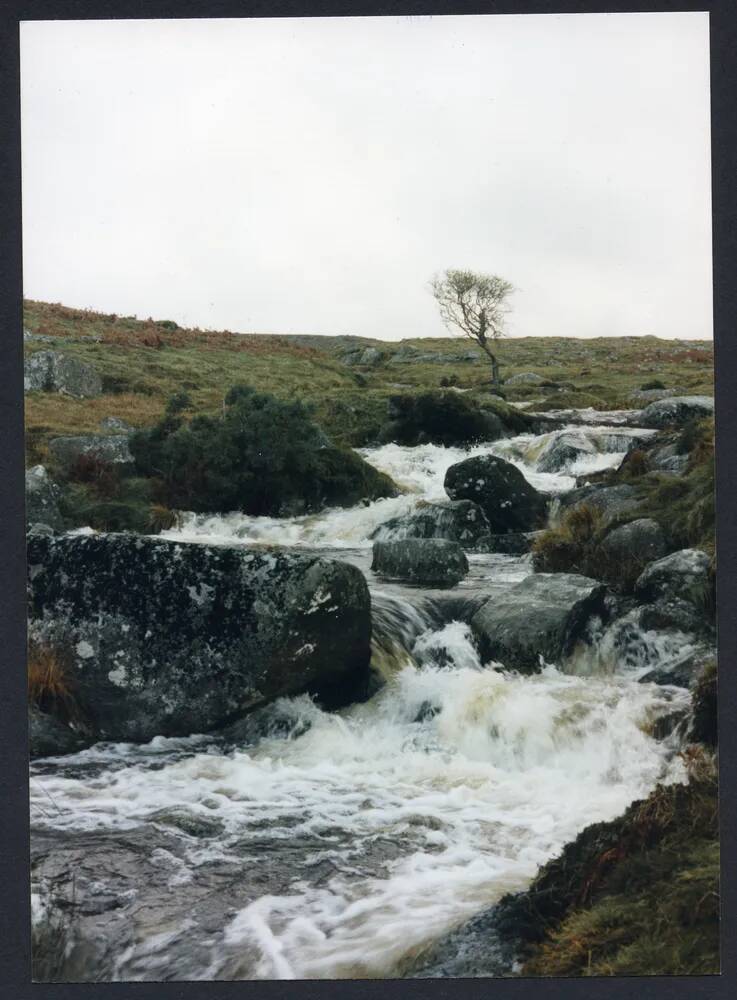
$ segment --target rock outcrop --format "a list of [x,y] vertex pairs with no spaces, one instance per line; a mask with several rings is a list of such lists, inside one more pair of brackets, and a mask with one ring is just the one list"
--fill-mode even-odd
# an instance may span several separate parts
[[26,523],[28,528],[34,525],[45,525],[54,530],[63,530],[63,519],[58,505],[61,493],[59,486],[50,478],[44,466],[37,465],[25,470]]
[[403,540],[374,542],[372,570],[382,575],[418,583],[449,587],[455,586],[468,572],[469,567],[465,554],[457,542],[439,539],[408,538]]
[[75,358],[56,351],[42,350],[27,357],[24,363],[24,388],[26,392],[37,391],[58,392],[77,398],[90,398],[98,396],[102,393],[102,380],[94,369]]
[[512,464],[497,456],[491,455],[482,455],[467,459],[450,467],[445,475],[444,488],[452,500],[471,500],[480,506],[487,518],[492,533],[528,531],[541,526],[547,507],[546,498],[530,485],[522,473]]
[[530,576],[507,590],[503,595],[491,598],[476,612],[471,621],[471,627],[478,640],[483,660],[497,660],[507,667],[525,673],[536,673],[541,667],[541,659],[550,663],[559,663],[573,652],[577,641],[582,637],[585,626],[592,615],[603,613],[606,588],[596,580],[574,574],[543,573]]
[[64,469],[68,469],[82,456],[91,456],[124,469],[133,469],[134,459],[129,446],[129,434],[113,434],[111,435],[95,435],[65,436],[52,439],[49,443],[49,452],[57,464]]
[[596,484],[580,487],[561,498],[561,508],[563,512],[570,510],[585,504],[599,511],[604,522],[609,522],[620,515],[634,511],[641,505],[636,488],[632,484],[623,483],[611,486],[603,486]]
[[695,549],[683,549],[651,563],[644,570],[635,584],[635,594],[640,600],[665,602],[682,601],[700,608],[709,603],[709,596],[713,583],[711,576],[711,559],[705,552]]
[[310,691],[332,707],[361,697],[368,679],[371,629],[369,592],[363,574],[353,566],[316,557],[193,544],[180,544],[157,538],[116,534],[30,538],[28,546],[29,634],[34,642],[63,651],[72,663],[71,684],[88,730],[98,739],[145,741],[157,735],[183,735],[211,730],[279,696]]

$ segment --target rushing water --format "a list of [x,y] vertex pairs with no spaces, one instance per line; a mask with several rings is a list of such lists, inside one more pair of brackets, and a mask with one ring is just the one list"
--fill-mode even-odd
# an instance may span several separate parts
[[[409,974],[432,943],[508,891],[524,887],[541,865],[590,822],[612,818],[661,780],[680,780],[683,772],[673,744],[650,735],[657,718],[687,706],[686,690],[636,682],[646,668],[681,653],[686,637],[592,630],[589,653],[528,678],[506,672],[503,664],[480,662],[462,608],[523,578],[531,571],[528,558],[471,555],[471,573],[452,597],[375,579],[369,570],[370,534],[384,521],[425,501],[443,499],[442,480],[448,466],[469,454],[457,448],[385,446],[363,454],[410,492],[353,509],[288,519],[189,516],[171,538],[234,544],[270,543],[323,550],[362,566],[373,594],[374,665],[387,682],[369,702],[334,713],[323,712],[305,696],[281,700],[226,736],[155,740],[145,746],[101,744],[72,757],[35,762],[30,785],[40,862],[34,881],[34,905],[39,915],[63,880],[63,863],[74,870],[74,890],[86,903],[86,932],[101,939],[87,957],[89,978],[154,979],[390,977]],[[492,451],[513,460],[535,486],[553,495],[573,486],[573,476],[618,463],[638,431],[577,427],[592,445],[585,458],[555,474],[535,469],[555,435],[523,436],[470,450],[472,455]]]

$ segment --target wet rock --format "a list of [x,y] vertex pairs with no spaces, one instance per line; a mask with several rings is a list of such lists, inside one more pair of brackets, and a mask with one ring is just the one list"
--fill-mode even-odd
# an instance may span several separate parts
[[658,522],[649,518],[641,518],[620,526],[609,532],[601,542],[601,548],[609,560],[621,563],[635,560],[643,563],[662,558],[668,551],[664,532]]
[[637,510],[641,503],[636,488],[629,484],[620,484],[612,486],[602,486],[594,484],[577,488],[561,498],[561,507],[563,511],[570,510],[585,504],[598,510],[601,514],[605,523],[611,521],[620,515]]
[[640,683],[652,683],[689,688],[694,686],[702,672],[705,661],[711,658],[702,647],[695,649],[687,649],[682,655],[663,666],[656,667],[638,678]]
[[547,380],[538,374],[533,372],[522,372],[504,379],[504,386],[529,385],[539,385]]
[[714,401],[712,396],[675,396],[670,398],[658,400],[651,403],[642,410],[639,419],[640,426],[654,428],[662,428],[673,425],[681,425],[694,418],[713,416],[714,412]]
[[52,439],[49,443],[49,451],[55,462],[65,470],[69,469],[80,456],[89,455],[122,468],[133,469],[134,461],[129,445],[129,438],[127,434],[106,435],[65,436]]
[[186,735],[210,730],[282,695],[312,692],[329,708],[361,697],[367,683],[371,636],[370,599],[365,579],[357,567],[316,557],[196,544],[179,544],[158,538],[115,534],[30,538],[28,547],[29,633],[34,640],[69,654],[76,697],[87,724],[98,738],[143,741],[158,735]]
[[697,608],[706,608],[713,585],[710,557],[702,551],[694,549],[684,549],[673,553],[648,565],[635,583],[635,595],[641,600],[670,602],[679,599]]
[[688,736],[691,741],[703,743],[711,747],[716,747],[718,740],[717,698],[717,665],[715,657],[705,662],[695,680],[692,699],[692,712],[691,723]]
[[654,468],[677,475],[681,475],[685,472],[688,465],[689,457],[687,453],[681,453],[678,449],[677,443],[671,443],[658,448],[654,448],[649,454],[650,462]]
[[501,534],[486,534],[479,538],[474,547],[475,551],[486,553],[495,553],[511,555],[524,555],[530,552],[535,538],[541,533],[533,531],[534,532],[512,532]]
[[574,574],[543,573],[530,576],[507,590],[503,596],[492,598],[477,611],[471,621],[472,630],[478,639],[483,659],[498,660],[508,668],[527,673],[537,672],[541,667],[541,658],[550,663],[559,663],[571,654],[589,619],[595,614],[603,614],[606,588],[596,580]]
[[93,368],[74,358],[57,352],[43,350],[30,355],[24,362],[24,388],[26,392],[37,391],[58,392],[78,398],[92,398],[102,394],[102,380]]
[[596,453],[596,448],[590,439],[583,433],[572,432],[557,435],[539,456],[536,465],[537,471],[545,473],[555,473],[567,468],[579,459]]
[[411,514],[392,518],[378,527],[371,536],[372,540],[382,541],[409,538],[439,538],[457,542],[465,547],[476,547],[479,538],[489,532],[489,525],[485,515],[478,505],[467,500],[425,504]]
[[415,583],[432,584],[443,586],[454,586],[468,573],[469,567],[465,554],[459,544],[452,541],[437,539],[408,538],[403,540],[374,542],[373,551],[372,570],[382,575],[407,580]]
[[478,504],[484,512],[491,528],[491,533],[500,533],[526,531],[539,527],[544,519],[547,505],[546,498],[527,482],[523,474],[512,464],[497,456],[484,455],[470,458],[451,466],[445,475],[444,488],[452,500],[470,500]]
[[54,530],[63,530],[63,519],[58,504],[61,493],[59,486],[50,478],[44,466],[37,465],[25,470],[26,522],[28,526],[43,524]]
[[704,615],[702,610],[698,610],[691,602],[676,598],[671,599],[660,599],[651,604],[643,605],[640,609],[639,616],[641,627],[647,630],[664,631],[675,631],[690,633],[711,632],[711,623]]
[[83,737],[62,721],[35,708],[29,708],[29,750],[31,759],[54,756],[59,756],[76,752],[83,748],[87,744]]

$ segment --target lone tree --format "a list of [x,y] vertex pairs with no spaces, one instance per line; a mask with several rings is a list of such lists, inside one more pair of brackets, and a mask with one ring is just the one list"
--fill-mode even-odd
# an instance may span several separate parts
[[441,317],[448,330],[453,333],[459,332],[475,341],[490,359],[492,370],[492,382],[495,387],[500,385],[498,360],[492,347],[499,338],[504,335],[504,319],[509,309],[506,300],[514,290],[513,284],[498,276],[479,274],[466,270],[451,269],[432,279],[431,288],[439,307]]

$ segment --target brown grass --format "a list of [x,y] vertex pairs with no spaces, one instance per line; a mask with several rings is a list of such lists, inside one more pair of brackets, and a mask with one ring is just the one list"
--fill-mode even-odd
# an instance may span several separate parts
[[39,643],[31,642],[28,649],[27,671],[28,679],[28,702],[41,711],[53,714],[67,721],[78,719],[80,715],[79,708],[75,693],[75,686],[70,669],[69,658],[63,655],[60,651]]

